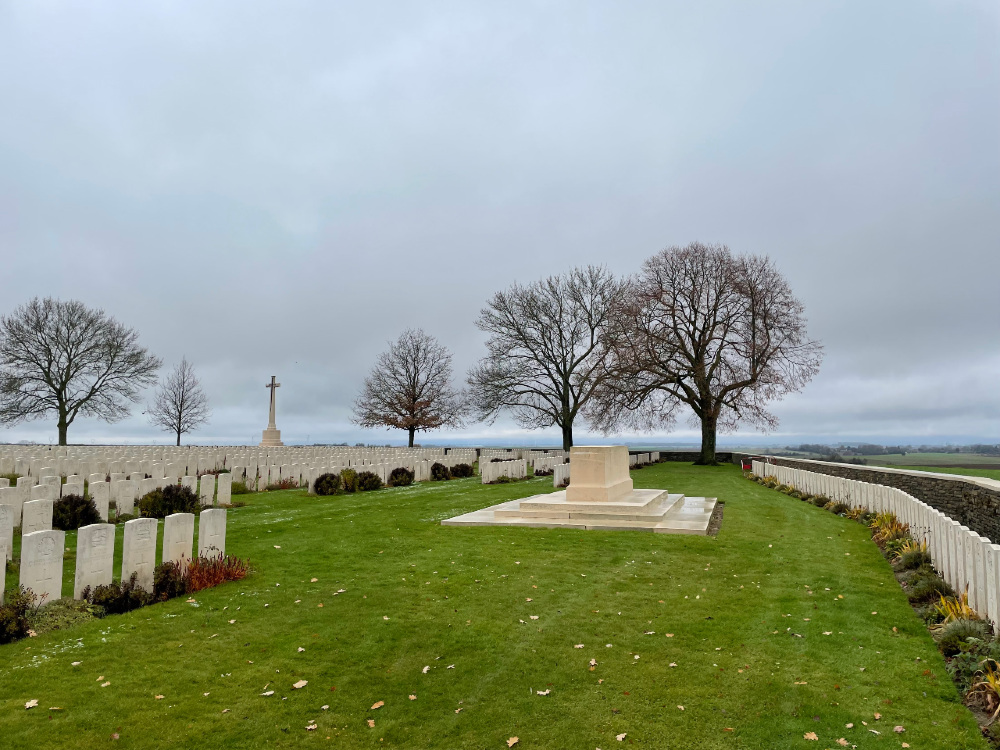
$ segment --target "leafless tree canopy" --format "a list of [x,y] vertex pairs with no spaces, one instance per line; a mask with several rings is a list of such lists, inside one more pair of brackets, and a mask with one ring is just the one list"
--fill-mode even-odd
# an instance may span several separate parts
[[557,425],[562,429],[564,450],[571,447],[574,420],[592,396],[602,377],[602,354],[598,346],[600,335],[607,324],[610,302],[621,293],[621,284],[605,268],[590,266],[524,286],[515,285],[494,295],[477,320],[477,326],[490,335],[487,344],[488,353],[468,375],[472,404],[478,418],[493,421],[503,411],[509,411],[519,425],[528,428],[541,428]]
[[192,431],[209,420],[210,412],[207,399],[191,364],[183,357],[156,392],[154,403],[147,408],[147,415],[151,423],[175,434],[179,447],[182,435]]
[[78,415],[97,417],[108,422],[118,421],[129,414],[131,402],[137,401],[140,391],[154,381],[160,361],[138,344],[138,334],[99,310],[90,309],[80,302],[36,298],[0,319],[0,422],[11,425],[52,414],[57,416],[60,446],[66,444],[67,429]]
[[413,446],[415,433],[447,426],[458,427],[462,425],[464,402],[463,395],[452,387],[452,356],[448,349],[421,329],[410,329],[403,332],[397,341],[391,344],[389,350],[379,355],[374,367],[366,379],[362,391],[354,405],[354,423],[366,428],[385,427],[407,430],[409,437],[409,446]]
[[625,426],[647,430],[672,424],[681,405],[689,407],[702,426],[702,463],[714,463],[717,427],[730,429],[743,422],[765,429],[776,427],[776,417],[767,410],[768,403],[800,389],[817,373],[822,359],[822,347],[807,335],[804,309],[768,257],[750,255],[734,256],[727,247],[694,243],[684,248],[671,247],[648,259],[615,308],[603,345],[607,352],[607,374],[592,405],[590,417],[607,432]]

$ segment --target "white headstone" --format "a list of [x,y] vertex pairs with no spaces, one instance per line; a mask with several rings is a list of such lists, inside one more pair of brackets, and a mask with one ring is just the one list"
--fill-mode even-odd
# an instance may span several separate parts
[[228,473],[223,473],[218,475],[217,490],[217,504],[221,506],[231,504],[231,494],[233,475]]
[[222,508],[203,510],[199,516],[199,557],[221,557],[225,555],[226,520],[226,510]]
[[22,487],[10,487],[8,488],[0,488],[0,504],[10,506],[14,513],[14,526],[21,526],[22,507],[25,500],[26,490]]
[[134,572],[136,575],[138,584],[149,593],[153,591],[157,529],[157,518],[141,518],[128,521],[124,524],[124,536],[122,570],[122,582],[128,581]]
[[197,494],[197,488],[198,478],[195,476],[187,475],[182,477],[180,482],[181,486],[189,488],[193,493]]
[[132,515],[135,510],[136,488],[136,483],[131,480],[121,480],[115,484],[115,489],[116,513],[118,516],[125,515]]
[[84,495],[84,484],[81,482],[66,482],[62,487],[62,498],[71,495],[75,495],[81,497]]
[[108,519],[110,500],[110,483],[103,481],[89,482],[88,491],[90,497],[94,502],[100,516],[105,523]]
[[164,520],[164,527],[162,557],[162,562],[172,561],[185,568],[192,557],[194,528],[194,513],[176,513],[167,516]]
[[27,502],[22,506],[22,535],[51,530],[52,526],[53,504],[52,499],[40,499]]
[[78,533],[74,595],[74,599],[81,599],[84,589],[89,586],[93,588],[111,583],[113,576],[113,563],[115,540],[115,525],[104,523],[84,526],[79,529]]
[[39,599],[39,604],[46,604],[62,598],[62,583],[63,553],[65,541],[65,532],[56,530],[30,532],[22,536],[20,572],[20,585],[30,589]]
[[0,585],[2,585],[3,574],[5,570],[4,562],[12,559],[13,547],[13,532],[15,516],[15,509],[11,506],[4,504],[0,504],[0,547],[4,548],[5,554],[0,557]]
[[214,500],[216,477],[212,474],[203,474],[200,479],[200,484],[199,495],[202,506],[211,506]]

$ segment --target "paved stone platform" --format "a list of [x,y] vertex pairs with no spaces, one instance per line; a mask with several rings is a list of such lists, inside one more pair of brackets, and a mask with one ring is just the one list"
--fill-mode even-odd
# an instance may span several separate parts
[[711,517],[717,502],[717,498],[689,497],[660,490],[635,490],[618,500],[610,502],[567,502],[566,490],[510,501],[441,521],[444,526],[515,526],[545,528],[574,528],[594,530],[632,530],[667,533],[706,535]]

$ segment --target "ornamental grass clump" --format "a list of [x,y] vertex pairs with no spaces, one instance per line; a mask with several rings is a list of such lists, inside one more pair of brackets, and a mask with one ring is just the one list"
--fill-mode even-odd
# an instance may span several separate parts
[[75,530],[91,524],[101,523],[102,519],[93,500],[79,495],[72,494],[63,497],[53,503],[52,522],[53,528],[65,531]]

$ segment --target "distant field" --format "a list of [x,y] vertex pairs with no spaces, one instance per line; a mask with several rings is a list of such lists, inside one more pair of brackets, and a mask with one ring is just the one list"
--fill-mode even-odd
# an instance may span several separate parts
[[[960,475],[982,477],[993,479],[1000,480],[1000,469],[965,468],[961,468],[934,466],[911,466],[894,466],[890,468],[904,468],[908,470],[913,470]],[[869,463],[870,466],[877,466],[882,464]]]
[[865,457],[869,465],[920,467],[947,467],[964,469],[969,468],[1000,469],[1000,457],[986,456],[971,454],[934,453],[907,453],[906,455],[892,454]]

